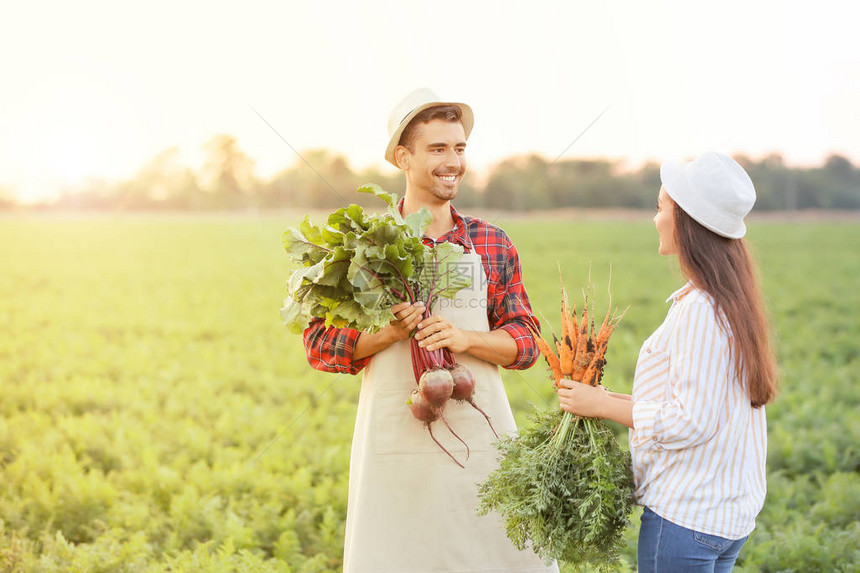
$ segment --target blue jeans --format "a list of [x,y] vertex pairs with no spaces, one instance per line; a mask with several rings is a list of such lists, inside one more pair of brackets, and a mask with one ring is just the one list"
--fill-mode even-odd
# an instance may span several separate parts
[[717,573],[730,572],[747,537],[739,540],[730,540],[718,536],[701,533],[682,527],[664,519],[646,507],[641,517],[637,559],[639,573],[673,573],[700,572]]

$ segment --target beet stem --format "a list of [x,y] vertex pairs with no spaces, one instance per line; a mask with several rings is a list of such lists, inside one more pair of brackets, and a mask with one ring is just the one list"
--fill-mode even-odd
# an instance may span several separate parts
[[457,364],[451,352],[447,347],[443,347],[443,366],[449,370],[453,368]]
[[440,417],[445,425],[449,430],[466,448],[466,454],[467,452],[466,460],[468,461],[470,454],[470,449],[467,443],[461,438],[454,431],[449,424],[446,418],[440,412]]
[[427,427],[431,437],[436,444],[459,466],[464,469],[466,468],[437,440],[433,434],[431,424],[427,423]]
[[419,383],[420,375],[421,370],[418,363],[418,358],[416,350],[418,350],[417,342],[413,337],[410,341],[410,353],[412,362],[413,370],[414,377],[417,385]]
[[487,421],[497,440],[499,437],[490,420],[489,416],[474,402],[472,398],[465,399],[469,404],[483,415]]

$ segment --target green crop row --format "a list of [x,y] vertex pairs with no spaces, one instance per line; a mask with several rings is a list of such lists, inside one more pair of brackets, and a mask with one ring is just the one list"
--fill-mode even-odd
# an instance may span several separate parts
[[[297,221],[246,218],[136,217],[93,219],[34,218],[0,220],[0,550],[0,572],[23,571],[338,571],[342,552],[350,446],[359,378],[315,372],[306,365],[300,339],[281,326],[278,316],[290,267],[280,245],[280,232]],[[860,292],[855,283],[860,264],[860,226],[849,224],[753,224],[748,240],[757,256],[775,331],[782,378],[782,395],[769,409],[769,492],[763,511],[738,563],[740,571],[850,571],[859,562],[860,482],[859,356]],[[665,298],[682,283],[677,265],[656,255],[656,234],[648,221],[498,220],[518,245],[531,302],[546,329],[558,327],[558,264],[571,294],[586,286],[589,268],[597,312],[606,310],[610,263],[613,306],[630,307],[610,346],[605,384],[629,392],[639,346],[666,314]],[[553,405],[554,395],[543,363],[527,371],[506,371],[503,378],[518,421],[524,424],[531,405]],[[638,512],[627,533],[626,570],[634,570]]]

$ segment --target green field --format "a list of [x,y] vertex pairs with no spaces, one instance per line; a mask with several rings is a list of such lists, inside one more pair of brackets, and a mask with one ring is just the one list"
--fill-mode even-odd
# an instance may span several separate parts
[[[265,217],[3,217],[0,226],[0,571],[336,571],[340,569],[351,436],[359,378],[318,373],[306,366],[300,338],[280,326],[278,314],[289,269],[279,234],[296,219]],[[782,382],[781,398],[769,408],[769,493],[757,527],[741,554],[738,571],[848,572],[860,564],[860,287],[860,225],[853,223],[767,223],[753,224],[748,239],[759,260],[765,292],[777,333]],[[613,303],[631,307],[613,339],[605,384],[629,392],[639,345],[664,318],[666,297],[682,284],[677,266],[656,255],[657,235],[648,220],[602,221],[519,220],[499,218],[518,246],[533,307],[552,321],[557,320],[558,282],[556,263],[561,263],[569,291],[585,286],[590,263],[598,310],[605,309],[607,279],[611,262]],[[530,405],[552,404],[553,395],[542,364],[526,372],[505,372],[505,384],[519,422],[525,422]],[[636,514],[628,532],[627,571],[635,565]]]

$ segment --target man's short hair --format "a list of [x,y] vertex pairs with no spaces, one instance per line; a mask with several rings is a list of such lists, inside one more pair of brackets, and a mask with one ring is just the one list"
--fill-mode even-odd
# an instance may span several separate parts
[[410,152],[414,152],[413,145],[417,129],[421,125],[436,119],[441,119],[448,122],[461,122],[462,114],[461,107],[454,105],[441,105],[428,108],[417,114],[404,129],[399,140],[398,144],[407,148]]

